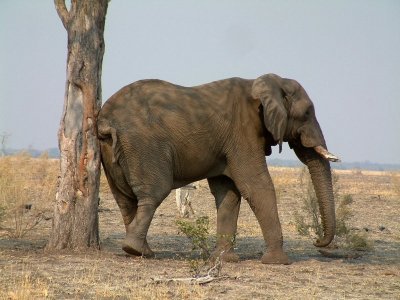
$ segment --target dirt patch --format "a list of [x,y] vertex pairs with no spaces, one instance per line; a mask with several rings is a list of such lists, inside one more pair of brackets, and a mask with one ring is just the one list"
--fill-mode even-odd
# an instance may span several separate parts
[[[239,263],[222,265],[221,279],[200,286],[181,283],[155,283],[152,278],[190,277],[189,259],[193,258],[190,242],[179,232],[175,222],[179,217],[173,192],[157,210],[149,232],[149,244],[156,253],[155,259],[134,258],[126,255],[119,246],[124,236],[124,228],[118,208],[104,182],[101,189],[100,226],[102,250],[83,253],[48,253],[43,251],[51,226],[51,220],[44,221],[22,239],[0,238],[0,299],[115,299],[346,299],[400,299],[400,196],[393,176],[399,176],[388,172],[337,171],[341,193],[352,195],[354,202],[350,205],[354,213],[350,227],[366,236],[373,243],[373,249],[356,259],[336,259],[323,257],[312,244],[312,240],[298,235],[294,223],[294,210],[301,207],[299,179],[300,169],[292,168],[270,168],[277,190],[279,210],[284,236],[284,246],[293,263],[288,266],[261,265],[260,260],[265,247],[257,221],[246,202],[242,202],[238,226],[237,251],[241,259]],[[215,205],[206,183],[202,181],[192,203],[196,216],[208,215],[213,233],[216,216]],[[50,210],[53,203],[47,203]]]

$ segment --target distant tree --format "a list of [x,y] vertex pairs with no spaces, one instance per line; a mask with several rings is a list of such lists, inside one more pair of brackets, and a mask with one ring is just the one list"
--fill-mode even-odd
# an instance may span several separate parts
[[89,1],[71,0],[70,10],[66,8],[65,0],[54,0],[57,12],[68,34],[67,74],[64,101],[64,107],[58,134],[60,153],[60,177],[55,202],[52,229],[48,243],[47,249],[61,249],[65,248],[74,249],[99,248],[98,213],[99,179],[100,171],[100,155],[97,134],[96,118],[101,107],[101,75],[104,50],[104,31],[108,0],[93,0]]
[[6,149],[7,141],[8,139],[11,135],[6,132],[2,132],[0,135],[0,157],[6,155]]

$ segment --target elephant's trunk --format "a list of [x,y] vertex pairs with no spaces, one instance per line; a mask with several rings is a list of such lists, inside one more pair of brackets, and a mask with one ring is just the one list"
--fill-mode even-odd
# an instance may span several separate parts
[[330,167],[329,162],[322,159],[318,159],[307,162],[307,164],[311,177],[314,187],[315,192],[319,203],[319,206],[324,235],[322,238],[317,240],[314,245],[318,247],[324,247],[330,244],[334,237],[335,233],[336,224],[335,215],[335,208],[332,184],[331,170]]
[[309,170],[314,187],[315,192],[318,200],[323,230],[323,237],[317,240],[314,245],[318,247],[324,247],[330,244],[334,237],[336,227],[335,212],[335,208],[333,192],[331,170],[329,162],[325,156],[325,158],[319,153],[318,153],[311,148],[295,147],[294,150],[302,162],[306,164]]

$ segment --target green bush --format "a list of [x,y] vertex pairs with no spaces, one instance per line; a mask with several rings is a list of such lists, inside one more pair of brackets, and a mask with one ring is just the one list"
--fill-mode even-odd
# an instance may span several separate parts
[[192,245],[192,251],[200,251],[200,255],[204,260],[208,259],[210,255],[209,230],[209,216],[204,216],[197,218],[194,222],[182,219],[176,221],[177,224],[180,231],[187,236],[187,238],[191,241]]
[[210,257],[210,243],[209,224],[209,220],[208,216],[203,216],[198,218],[194,221],[190,221],[186,219],[181,219],[176,221],[177,226],[178,224],[179,231],[186,235],[187,238],[191,241],[192,245],[192,254],[198,255],[198,252],[200,255],[200,259],[189,259],[189,266],[190,270],[195,276],[199,276],[202,271],[203,267],[206,267],[207,262]]

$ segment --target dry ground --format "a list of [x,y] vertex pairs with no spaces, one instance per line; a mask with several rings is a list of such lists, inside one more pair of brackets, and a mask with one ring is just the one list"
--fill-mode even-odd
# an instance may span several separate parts
[[[265,246],[257,222],[247,203],[243,200],[239,219],[237,243],[237,252],[242,260],[237,264],[223,264],[220,279],[204,285],[190,285],[182,283],[153,283],[152,277],[170,278],[190,276],[192,253],[191,246],[186,237],[179,233],[175,221],[179,218],[173,193],[158,209],[149,232],[149,243],[157,254],[155,259],[131,258],[120,249],[120,242],[124,237],[124,227],[117,207],[103,179],[101,191],[100,222],[102,250],[88,253],[45,253],[44,249],[51,225],[51,219],[44,220],[21,239],[11,239],[4,236],[0,237],[0,299],[136,299],[400,299],[400,178],[398,173],[362,171],[338,171],[340,192],[344,194],[351,194],[354,200],[351,205],[354,215],[350,224],[353,229],[363,234],[373,243],[373,249],[356,259],[331,259],[320,255],[310,239],[299,235],[294,226],[294,210],[301,207],[299,179],[300,169],[292,168],[270,168],[279,198],[279,212],[283,228],[285,247],[294,264],[287,266],[263,265],[259,262]],[[192,202],[197,216],[208,215],[213,234],[216,214],[212,197],[204,180]],[[40,203],[39,199],[32,199],[33,206],[47,207],[51,212],[52,202]]]

